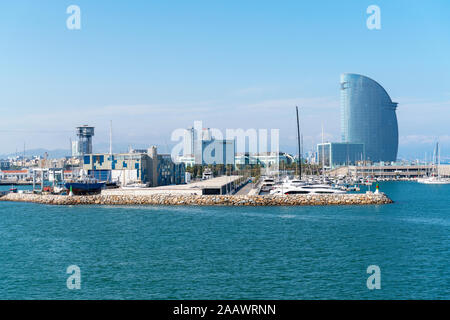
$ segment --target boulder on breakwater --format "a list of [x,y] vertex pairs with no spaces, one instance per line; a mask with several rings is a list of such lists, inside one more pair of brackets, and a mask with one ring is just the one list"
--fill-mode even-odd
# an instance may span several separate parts
[[219,205],[222,206],[305,206],[328,205],[373,205],[388,204],[394,202],[383,193],[377,194],[372,193],[360,194],[348,194],[292,195],[285,196],[263,195],[179,195],[163,194],[141,195],[101,195],[71,196],[10,193],[0,198],[1,201],[30,202],[51,205],[186,205],[209,206]]

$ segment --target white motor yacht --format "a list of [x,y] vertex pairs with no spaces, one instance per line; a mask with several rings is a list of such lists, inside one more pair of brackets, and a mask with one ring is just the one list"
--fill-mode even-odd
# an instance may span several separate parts
[[318,184],[308,185],[308,184],[293,186],[295,185],[285,185],[283,184],[279,186],[270,191],[270,195],[281,195],[304,194],[344,194],[347,192],[341,189],[333,188],[332,186],[325,184]]
[[276,182],[273,178],[266,177],[268,178],[264,178],[261,185],[261,191],[267,191],[265,192],[272,190]]

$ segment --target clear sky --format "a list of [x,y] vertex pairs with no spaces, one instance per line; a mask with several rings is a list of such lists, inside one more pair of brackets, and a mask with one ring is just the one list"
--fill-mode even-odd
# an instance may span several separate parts
[[[340,141],[339,77],[344,71],[363,74],[377,80],[399,104],[400,155],[424,157],[424,151],[432,151],[432,143],[438,138],[443,146],[442,155],[450,155],[450,4],[449,0],[421,1],[378,0],[366,1],[236,1],[232,0],[200,1],[125,1],[57,0],[51,1],[17,0],[0,3],[0,154],[22,150],[25,141],[27,148],[68,149],[70,138],[74,138],[74,127],[83,124],[95,125],[94,149],[108,143],[109,120],[113,120],[114,142],[116,149],[122,146],[169,145],[172,130],[193,125],[193,120],[202,120],[205,127],[228,128],[280,128],[281,148],[295,153],[295,105],[301,106],[302,128],[306,151],[321,140],[321,126],[323,121],[327,140]],[[81,8],[81,30],[70,30],[66,27],[67,7],[73,3]],[[366,8],[373,3],[381,8],[381,30],[368,30]]]

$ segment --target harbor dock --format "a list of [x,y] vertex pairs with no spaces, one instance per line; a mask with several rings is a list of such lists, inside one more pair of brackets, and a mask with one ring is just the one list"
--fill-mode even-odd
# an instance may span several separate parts
[[223,176],[200,181],[193,182],[188,184],[170,185],[147,188],[123,188],[102,190],[101,194],[107,196],[113,195],[120,196],[146,196],[158,194],[183,195],[221,195],[232,194],[238,190],[249,181],[242,176],[236,176]]

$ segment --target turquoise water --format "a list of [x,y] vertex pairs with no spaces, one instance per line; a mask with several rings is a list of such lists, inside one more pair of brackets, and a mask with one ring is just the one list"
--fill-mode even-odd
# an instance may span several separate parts
[[[421,185],[411,182],[390,182],[379,185],[396,203],[384,206],[312,207],[113,207],[107,206],[69,207],[0,202],[0,299],[450,299],[450,186]],[[81,290],[69,290],[66,286],[66,267],[77,264],[81,270]],[[368,290],[366,286],[367,275],[366,270],[369,265],[378,265],[381,269],[381,290]]]

